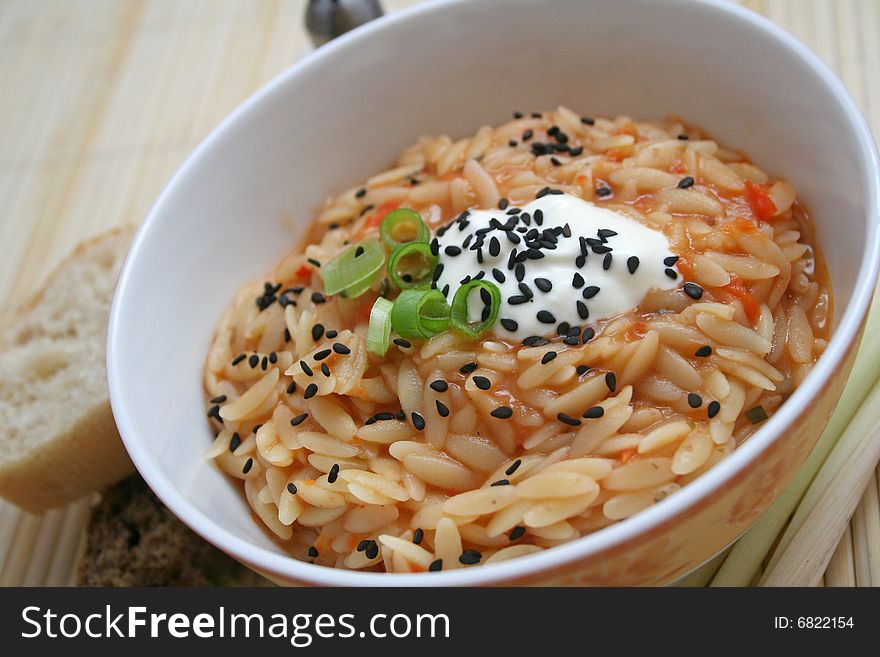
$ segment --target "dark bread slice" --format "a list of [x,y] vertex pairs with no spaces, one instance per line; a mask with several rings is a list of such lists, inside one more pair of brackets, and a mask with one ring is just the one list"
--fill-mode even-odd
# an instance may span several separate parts
[[202,539],[183,524],[163,505],[138,475],[134,475],[105,490],[100,502],[93,508],[88,528],[86,549],[78,568],[77,584],[83,586],[267,586],[269,582],[232,559]]

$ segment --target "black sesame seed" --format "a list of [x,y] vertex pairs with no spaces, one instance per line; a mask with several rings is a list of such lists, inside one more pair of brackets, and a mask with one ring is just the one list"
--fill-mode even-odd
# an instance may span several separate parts
[[482,557],[481,553],[475,550],[469,550],[465,550],[459,558],[460,563],[467,565],[474,565],[479,563]]
[[506,277],[503,272],[496,268],[493,268],[491,271],[493,278],[499,283],[503,283],[506,281]]
[[297,488],[295,484],[291,482],[287,484],[287,490],[291,495],[295,495],[297,492]]
[[512,148],[517,146],[518,144],[519,143],[515,140],[511,139],[508,142],[508,146]]
[[266,371],[268,367],[268,357],[264,356],[261,360],[260,366],[261,366],[262,371]]
[[509,476],[513,474],[520,466],[522,462],[521,459],[517,459],[505,470],[505,474]]
[[510,305],[519,305],[527,303],[529,301],[529,297],[522,295],[514,295],[506,299]]
[[313,356],[313,360],[318,361],[324,360],[332,354],[332,350],[328,348],[316,352]]
[[578,419],[570,416],[564,413],[557,413],[557,419],[563,423],[572,426],[579,426],[582,422]]
[[322,304],[326,302],[326,297],[322,293],[318,292],[313,292],[310,298],[313,303],[318,304]]
[[570,149],[570,155],[574,157],[580,156],[583,152],[584,149],[583,146],[579,146],[571,148]]
[[604,414],[604,408],[600,406],[595,406],[586,410],[582,415],[583,418],[588,419],[594,419],[601,418]]
[[304,399],[309,399],[317,393],[318,389],[317,385],[314,383],[310,383],[306,388],[303,395]]
[[695,393],[688,393],[687,398],[688,405],[692,408],[699,408],[702,404],[702,399],[700,395]]
[[493,417],[500,419],[507,419],[511,417],[513,413],[512,409],[507,406],[500,406],[492,411],[490,414]]
[[372,560],[377,558],[379,554],[379,547],[375,540],[371,540],[369,546],[365,551],[365,556]]
[[422,431],[425,427],[425,421],[424,417],[420,414],[416,412],[411,412],[411,418],[413,425],[416,429]]
[[589,312],[587,307],[585,303],[581,300],[577,300],[576,303],[577,311],[580,318],[586,320],[589,316]]
[[561,166],[562,162],[557,158],[555,156],[550,158],[551,163],[555,166]]
[[638,256],[630,256],[627,260],[627,267],[630,274],[634,274],[638,267],[640,262]]
[[429,572],[436,572],[442,570],[442,559],[437,559],[431,563],[428,568]]
[[544,253],[536,248],[528,248],[525,252],[526,258],[535,260],[542,259],[546,256]]
[[414,530],[412,542],[418,546],[422,541],[424,536],[424,532],[420,527]]
[[536,287],[541,291],[546,293],[551,291],[552,287],[552,283],[549,279],[543,278],[535,278],[534,281]]
[[316,267],[321,267],[321,262],[316,259],[312,258],[307,258],[307,262],[311,264]]
[[498,207],[500,210],[504,210],[508,208],[509,203],[508,199],[504,198],[501,198],[498,203]]
[[477,367],[477,362],[469,362],[462,366],[459,370],[462,374],[469,374],[473,372]]
[[472,377],[472,380],[477,387],[482,390],[489,390],[491,387],[491,382],[488,378],[483,376],[476,375]]
[[450,413],[449,409],[444,403],[439,400],[435,400],[435,403],[438,414],[442,417],[448,417]]
[[576,368],[576,373],[577,373],[579,377],[585,374],[590,371],[590,367],[586,365],[578,365]]
[[548,340],[540,336],[530,336],[522,340],[522,344],[527,347],[531,347],[542,346],[548,344]]
[[689,138],[689,136],[685,134],[679,134],[677,137],[677,139],[682,140],[688,140]]
[[601,198],[607,197],[612,194],[612,190],[608,187],[603,185],[598,187],[595,191],[596,195]]
[[554,324],[556,321],[555,316],[550,312],[546,310],[541,310],[536,314],[536,318],[542,323],[549,324]]
[[297,426],[306,420],[308,416],[308,413],[301,413],[290,420],[291,426]]
[[693,177],[689,176],[685,176],[687,177],[682,178],[676,186],[681,189],[686,189],[694,185],[695,181]]
[[210,401],[211,404],[221,404],[228,400],[226,395],[219,395],[219,396],[212,398]]
[[603,265],[602,263],[603,270],[609,270],[611,266],[612,262],[612,253],[606,253],[603,259]]
[[234,452],[241,444],[241,439],[238,433],[234,433],[230,439],[229,448],[229,452]]
[[333,344],[332,348],[335,353],[342,355],[347,355],[351,353],[350,348],[342,343],[337,342]]
[[584,288],[582,293],[583,299],[589,299],[595,296],[601,289],[597,286],[590,285]]
[[486,288],[480,287],[480,294],[481,300],[486,306],[491,305],[492,301],[492,297]]
[[563,343],[570,346],[576,346],[580,343],[579,336],[568,336],[563,339]]
[[317,558],[319,555],[318,549],[311,545],[308,549],[308,556],[312,558]]
[[705,345],[700,347],[696,350],[694,355],[697,357],[707,357],[711,355],[712,349],[710,345]]
[[446,255],[454,257],[460,255],[463,250],[459,247],[454,245],[450,245],[443,248]]
[[674,270],[670,268],[665,268],[664,272],[666,276],[672,279],[677,279],[677,274]]
[[363,246],[358,245],[356,248],[355,253],[355,258],[359,257],[364,254],[364,250]]
[[515,332],[518,328],[518,324],[514,319],[501,318],[500,321],[501,325],[507,330],[511,332]]
[[510,481],[506,479],[500,479],[489,485],[492,487],[499,486],[503,486],[510,485]]
[[517,281],[522,282],[524,278],[525,274],[525,266],[521,263],[516,263],[514,270],[515,277]]
[[400,421],[404,421],[406,419],[406,415],[404,411],[400,410],[395,414],[395,418]]
[[231,362],[231,366],[236,366],[244,360],[245,360],[246,356],[245,354],[240,354],[234,358]]
[[329,339],[333,339],[337,337],[338,333],[338,331],[334,330],[328,330],[326,333],[326,337]]
[[582,336],[582,343],[586,343],[590,340],[595,336],[595,331],[592,327],[588,327],[584,329]]
[[679,260],[679,256],[669,256],[665,258],[664,257],[663,263],[665,266],[670,267],[674,266],[678,261]]
[[698,284],[690,282],[686,282],[683,287],[686,294],[690,297],[696,300],[700,299],[703,294],[703,289]]
[[364,539],[359,542],[356,548],[356,551],[361,552],[365,551],[369,547],[373,541],[370,539]]
[[572,282],[572,286],[577,289],[582,288],[585,282],[583,277],[576,271],[573,276]]
[[297,384],[296,381],[292,381],[289,385],[286,391],[286,394],[290,395],[294,394],[297,388]]
[[597,233],[600,238],[604,241],[611,237],[619,235],[616,231],[609,229],[600,229]]
[[288,328],[284,328],[284,341],[286,342],[290,342],[292,338]]
[[327,364],[328,363],[322,363],[320,368],[322,373],[325,377],[329,377],[330,375],[330,370]]
[[617,384],[616,375],[612,372],[607,372],[605,376],[605,382],[610,392],[615,392]]
[[366,188],[359,188],[355,193],[355,197],[360,198],[362,198],[367,192]]
[[269,354],[268,359],[269,363],[274,364],[276,364],[278,359],[277,354],[274,350]]
[[244,474],[248,474],[252,468],[254,463],[254,462],[253,458],[249,457],[246,461],[242,469],[242,473]]
[[446,392],[448,389],[448,383],[441,379],[436,379],[428,385],[437,392]]
[[407,349],[412,347],[411,342],[403,338],[394,338],[393,340],[394,344],[401,348]]
[[249,357],[248,362],[249,365],[252,369],[257,367],[259,364],[259,360],[260,362],[259,356],[255,354],[254,354]]
[[513,541],[517,540],[522,537],[525,533],[525,527],[521,526],[517,526],[509,533],[509,540]]
[[557,357],[557,352],[553,351],[547,351],[543,356],[541,360],[541,364],[547,364]]
[[595,119],[591,117],[581,117],[580,121],[581,121],[582,124],[593,126],[595,122]]
[[719,402],[713,400],[708,404],[707,411],[707,415],[709,419],[713,418],[720,412],[721,406]]

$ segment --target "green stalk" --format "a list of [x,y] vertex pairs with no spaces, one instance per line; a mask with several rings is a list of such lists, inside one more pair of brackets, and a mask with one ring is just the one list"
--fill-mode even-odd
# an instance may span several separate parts
[[711,586],[748,586],[759,572],[762,563],[816,475],[880,375],[880,305],[876,290],[862,341],[851,373],[837,406],[815,448],[793,480],[782,494],[737,542],[712,581]]

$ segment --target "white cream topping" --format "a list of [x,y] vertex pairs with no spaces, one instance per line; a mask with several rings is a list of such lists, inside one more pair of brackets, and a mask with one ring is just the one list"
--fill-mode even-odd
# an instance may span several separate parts
[[[573,327],[581,327],[635,309],[651,288],[672,289],[682,282],[669,243],[663,234],[621,214],[598,206],[570,194],[549,193],[519,208],[470,211],[437,233],[433,248],[438,249],[442,270],[436,281],[437,288],[444,291],[450,304],[462,281],[480,275],[500,288],[502,300],[498,320],[492,330],[498,335],[520,341],[527,337],[555,335],[559,324],[564,322]],[[469,296],[469,319],[478,320],[484,306],[476,290]],[[523,253],[543,256],[525,257]]]

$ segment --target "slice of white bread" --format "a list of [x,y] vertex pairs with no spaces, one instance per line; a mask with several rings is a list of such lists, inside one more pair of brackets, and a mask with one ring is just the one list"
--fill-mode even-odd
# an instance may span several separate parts
[[106,336],[109,310],[119,272],[135,229],[128,227],[108,232],[78,246],[51,274],[42,290],[17,310],[0,332],[0,496],[29,511],[40,512],[62,505],[115,482],[134,470],[117,432],[109,402],[105,362]]

